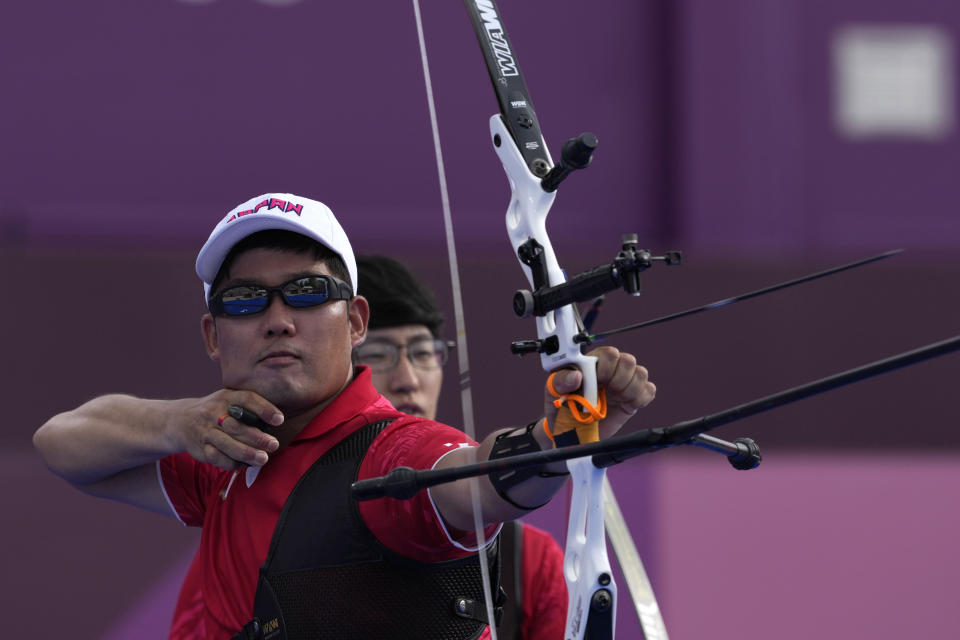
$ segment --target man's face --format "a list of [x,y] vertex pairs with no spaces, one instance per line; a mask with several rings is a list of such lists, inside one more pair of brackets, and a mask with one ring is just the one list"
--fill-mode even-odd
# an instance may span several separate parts
[[377,390],[383,395],[399,410],[405,413],[435,419],[442,382],[443,373],[439,365],[432,368],[425,368],[414,366],[409,357],[412,349],[432,348],[433,336],[425,325],[403,325],[401,326],[368,330],[366,342],[368,347],[378,343],[392,344],[401,350],[395,367],[385,371],[372,371],[372,381]]
[[[203,329],[210,357],[220,363],[223,387],[256,391],[291,417],[327,403],[350,381],[352,375],[351,348],[363,341],[367,318],[365,301],[360,297],[350,301],[334,300],[314,307],[294,309],[275,295],[265,311],[248,317],[203,316]],[[256,283],[268,286],[277,286],[304,275],[330,275],[329,269],[311,255],[271,249],[253,249],[236,256],[226,278],[215,293],[240,283]]]

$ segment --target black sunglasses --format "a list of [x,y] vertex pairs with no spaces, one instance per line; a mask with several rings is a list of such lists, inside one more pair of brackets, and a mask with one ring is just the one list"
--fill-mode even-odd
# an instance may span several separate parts
[[344,281],[328,275],[312,275],[298,277],[278,286],[270,287],[255,283],[243,284],[230,287],[211,297],[209,305],[212,316],[252,316],[267,309],[274,294],[278,294],[286,305],[295,308],[307,308],[323,304],[330,300],[347,300],[353,297],[352,287]]

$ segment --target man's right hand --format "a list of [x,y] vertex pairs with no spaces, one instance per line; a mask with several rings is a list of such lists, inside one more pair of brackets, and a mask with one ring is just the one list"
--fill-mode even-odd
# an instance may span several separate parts
[[259,416],[270,425],[282,425],[283,417],[275,406],[253,392],[225,389],[205,397],[173,400],[152,400],[123,395],[109,395],[96,398],[75,409],[53,416],[34,434],[34,444],[51,470],[85,493],[136,505],[167,516],[173,516],[160,485],[155,462],[168,455],[185,451],[194,458],[227,470],[235,469],[244,464],[262,466],[279,446],[277,436],[244,424],[229,416],[218,422],[231,405],[239,405]]
[[170,412],[166,428],[175,440],[174,446],[176,450],[185,451],[199,461],[209,463],[226,470],[233,470],[242,465],[262,466],[268,461],[269,455],[279,449],[279,440],[273,435],[258,428],[244,424],[228,414],[228,407],[232,405],[239,406],[253,413],[270,426],[277,427],[283,424],[284,416],[273,404],[254,392],[225,389],[202,398],[181,400],[179,410]]

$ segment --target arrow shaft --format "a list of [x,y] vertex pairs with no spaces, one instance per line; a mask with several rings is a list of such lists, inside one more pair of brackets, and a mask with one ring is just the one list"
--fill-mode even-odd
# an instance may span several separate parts
[[746,293],[730,297],[697,307],[653,319],[606,331],[596,333],[589,336],[591,342],[613,335],[666,322],[726,306],[737,302],[746,300],[825,277],[875,262],[899,254],[903,250],[895,249],[865,259],[835,267]]

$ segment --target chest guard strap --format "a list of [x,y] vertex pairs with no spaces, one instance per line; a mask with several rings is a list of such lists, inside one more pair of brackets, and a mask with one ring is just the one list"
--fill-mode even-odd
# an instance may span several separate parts
[[[376,436],[389,424],[390,420],[369,424],[348,437],[315,462],[292,491],[277,522],[266,561],[261,568],[254,606],[254,618],[235,638],[273,640],[472,640],[480,636],[487,624],[478,554],[446,562],[422,563],[400,556],[383,546],[362,522],[356,501],[351,498],[349,487],[357,478],[361,462]],[[491,575],[499,594],[499,543],[495,541],[487,550]]]

